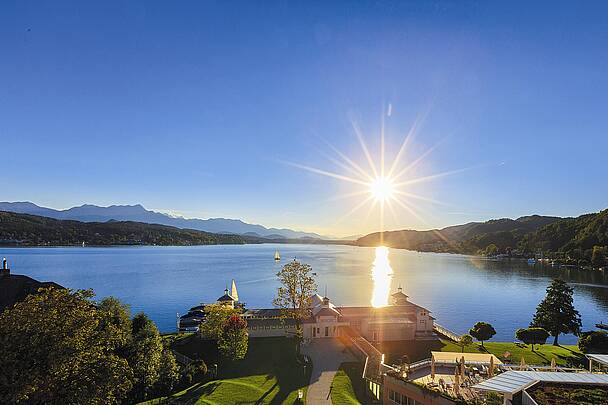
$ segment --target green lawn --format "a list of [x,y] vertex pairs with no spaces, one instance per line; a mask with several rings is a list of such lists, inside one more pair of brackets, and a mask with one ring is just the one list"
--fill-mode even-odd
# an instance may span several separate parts
[[[535,345],[534,353],[530,347],[522,344],[516,344],[512,342],[484,342],[485,350],[477,342],[463,348],[465,352],[474,353],[481,353],[488,352],[494,354],[503,361],[503,354],[507,351],[511,353],[511,363],[519,363],[523,355],[527,364],[550,364],[554,356],[558,365],[566,366],[585,367],[586,359],[575,345],[554,346],[549,344],[541,345]],[[398,362],[403,355],[407,355],[411,362],[429,358],[431,351],[461,352],[462,348],[454,342],[447,340],[439,341],[419,341],[411,342],[407,341],[395,342],[380,345],[379,349],[386,354],[388,362]]]
[[[308,376],[304,377],[304,369],[295,359],[295,348],[292,340],[284,338],[259,338],[250,340],[248,353],[244,360],[232,363],[218,361],[218,368],[219,379],[194,385],[167,398],[161,398],[149,401],[144,404],[162,403],[167,404],[296,404],[298,389],[302,389],[305,395],[308,382]],[[211,352],[209,343],[191,337],[190,342],[183,342],[175,348],[192,358],[195,353],[201,358],[205,359],[209,367],[217,355]],[[197,348],[207,352],[196,353]]]
[[349,362],[345,363],[342,363],[332,382],[331,398],[333,405],[350,405],[366,403],[364,381],[362,378],[363,368],[363,364],[358,362]]

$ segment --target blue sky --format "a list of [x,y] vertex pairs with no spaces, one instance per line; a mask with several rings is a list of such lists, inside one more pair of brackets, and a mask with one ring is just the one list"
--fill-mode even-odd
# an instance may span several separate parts
[[381,116],[385,118],[387,161],[396,154],[404,136],[419,115],[426,116],[403,157],[406,165],[438,142],[442,143],[413,170],[411,176],[426,176],[462,168],[469,170],[411,186],[407,191],[440,201],[443,205],[412,199],[422,220],[398,206],[386,218],[387,229],[423,229],[498,217],[514,217],[533,213],[571,216],[608,207],[606,170],[608,115],[606,97],[608,86],[608,6],[599,2],[431,2],[118,2],[0,2],[0,148],[2,167],[0,200],[27,200],[59,209],[90,202],[99,205],[141,203],[148,208],[177,213],[190,217],[231,217],[262,224],[342,235],[363,233],[379,229],[378,213],[365,208],[343,218],[363,197],[338,199],[334,196],[355,191],[358,186],[301,170],[283,162],[293,162],[344,174],[328,157],[337,156],[324,142],[330,143],[363,166],[367,163],[352,129],[353,120],[360,126],[374,158],[378,159]]

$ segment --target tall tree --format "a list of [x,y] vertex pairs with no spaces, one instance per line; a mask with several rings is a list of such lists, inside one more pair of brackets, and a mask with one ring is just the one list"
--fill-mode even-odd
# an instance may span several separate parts
[[534,350],[534,344],[544,344],[548,338],[549,334],[545,329],[541,328],[521,328],[516,331],[515,336],[518,340],[530,345],[533,352]]
[[580,332],[582,324],[579,312],[574,308],[573,299],[573,289],[561,279],[554,279],[547,289],[545,298],[541,301],[537,307],[536,312],[530,326],[535,327],[543,328],[549,332],[554,338],[553,345],[558,345],[558,336],[562,333],[572,333],[577,334]]
[[277,294],[273,301],[274,306],[282,309],[284,317],[295,319],[296,325],[296,333],[297,349],[299,353],[299,341],[303,338],[303,333],[301,325],[303,319],[307,318],[309,315],[310,298],[317,292],[317,287],[312,272],[312,268],[310,265],[301,263],[295,259],[283,266],[281,270],[277,273],[277,277],[281,285],[277,290]]
[[478,322],[469,330],[469,334],[476,339],[481,342],[481,346],[484,347],[484,341],[491,339],[496,333],[496,332],[492,325],[488,323],[484,322]]
[[132,399],[137,400],[144,400],[151,394],[159,378],[162,360],[163,347],[161,337],[155,324],[143,313],[139,313],[133,318],[132,325],[132,343],[129,352],[129,362],[134,374],[134,385],[132,393]]
[[162,351],[159,373],[159,377],[156,386],[156,393],[161,396],[169,395],[179,381],[180,377],[180,371],[174,356],[170,349],[166,348]]
[[114,297],[106,297],[97,306],[98,314],[100,319],[99,323],[99,327],[102,333],[102,338],[104,339],[115,348],[117,354],[121,355],[121,357],[125,357],[127,348],[131,342],[132,334],[132,327],[130,315],[130,309],[128,305],[124,304]]
[[236,314],[230,317],[224,326],[224,329],[221,337],[218,343],[218,346],[223,355],[232,360],[240,360],[244,358],[247,352],[248,346],[248,337],[246,321]]
[[123,339],[116,331],[109,328],[100,327],[100,315],[91,301],[92,291],[47,288],[40,290],[39,294],[30,295],[22,302],[0,313],[0,392],[0,403],[95,404],[109,404],[122,402],[131,388],[132,373],[126,361],[114,353],[116,343]]

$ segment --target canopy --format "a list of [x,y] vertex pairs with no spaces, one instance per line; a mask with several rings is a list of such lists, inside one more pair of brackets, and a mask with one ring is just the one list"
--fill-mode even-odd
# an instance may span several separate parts
[[445,352],[432,351],[431,354],[434,358],[436,362],[449,363],[456,363],[460,361],[464,357],[465,363],[472,364],[490,364],[490,359],[493,358],[494,365],[503,364],[494,354],[476,353]]

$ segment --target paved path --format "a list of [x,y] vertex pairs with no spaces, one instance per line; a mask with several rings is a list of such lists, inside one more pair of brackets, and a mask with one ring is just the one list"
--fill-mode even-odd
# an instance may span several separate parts
[[302,353],[307,355],[312,359],[313,368],[310,382],[307,393],[307,404],[314,405],[327,405],[332,404],[331,399],[331,385],[334,377],[342,362],[357,361],[345,348],[339,340],[334,338],[321,338],[314,340],[309,344],[302,347]]

